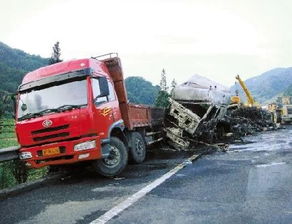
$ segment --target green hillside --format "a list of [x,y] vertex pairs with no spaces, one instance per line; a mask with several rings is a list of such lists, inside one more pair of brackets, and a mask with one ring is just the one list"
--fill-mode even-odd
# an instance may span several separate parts
[[283,93],[284,96],[292,96],[292,84],[288,86],[288,87]]
[[143,104],[150,105],[154,105],[157,96],[159,91],[159,86],[153,86],[151,82],[145,80],[144,78],[136,76],[132,76],[125,79],[125,83],[127,91],[129,101],[133,103]]
[[16,49],[14,49],[1,42],[0,43],[0,90],[11,92],[15,92],[23,77],[27,72],[31,71],[48,64],[48,59],[42,58],[38,56],[28,54],[23,51]]

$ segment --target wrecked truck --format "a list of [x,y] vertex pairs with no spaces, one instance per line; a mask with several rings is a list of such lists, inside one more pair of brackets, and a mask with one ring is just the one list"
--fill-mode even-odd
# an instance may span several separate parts
[[164,129],[167,143],[178,150],[190,150],[194,145],[201,144],[209,144],[221,142],[229,142],[246,135],[261,131],[272,130],[276,128],[275,124],[273,123],[269,112],[256,107],[246,107],[243,105],[231,103],[231,94],[228,88],[199,75],[194,75],[190,80],[174,88],[169,101],[170,105],[165,118],[165,127]]
[[165,133],[168,143],[177,149],[188,149],[193,143],[197,143],[203,140],[211,143],[216,140],[224,138],[230,130],[230,124],[224,120],[227,110],[231,110],[239,106],[237,105],[230,105],[230,99],[231,95],[229,89],[220,84],[212,81],[204,77],[198,75],[194,75],[186,82],[176,87],[172,90],[171,97],[169,100],[170,106],[165,121],[166,126],[165,129]]

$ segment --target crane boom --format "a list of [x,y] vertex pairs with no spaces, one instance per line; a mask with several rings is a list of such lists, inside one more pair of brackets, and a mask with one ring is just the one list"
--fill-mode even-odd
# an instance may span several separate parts
[[239,75],[237,75],[236,78],[241,86],[247,97],[248,103],[249,105],[254,106],[255,102],[255,101],[247,87],[243,80],[241,79]]

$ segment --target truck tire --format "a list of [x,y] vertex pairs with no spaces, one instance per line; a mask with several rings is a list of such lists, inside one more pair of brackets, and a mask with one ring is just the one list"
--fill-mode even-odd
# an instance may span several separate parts
[[121,173],[125,168],[127,164],[128,160],[128,153],[126,148],[124,144],[119,138],[115,137],[111,137],[110,139],[110,143],[109,143],[111,147],[110,155],[106,158],[94,161],[93,164],[94,170],[100,174],[101,175],[107,177],[113,177]]
[[131,133],[130,146],[130,154],[131,162],[138,164],[142,163],[145,160],[146,156],[146,145],[144,140],[142,136],[139,132],[133,132]]

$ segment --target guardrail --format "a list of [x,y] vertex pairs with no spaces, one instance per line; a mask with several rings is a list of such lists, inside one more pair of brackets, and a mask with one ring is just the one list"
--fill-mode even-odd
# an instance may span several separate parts
[[[15,140],[16,137],[13,130],[14,124],[8,120],[0,119],[0,132],[1,136],[0,138],[0,142],[3,141],[5,142],[11,140]],[[20,148],[20,146],[13,146],[7,147],[3,146],[6,148],[0,148],[0,163],[3,162],[18,159],[18,152]]]
[[9,147],[0,149],[0,162],[4,162],[6,161],[19,159],[18,152],[20,148],[20,146],[11,146],[13,147]]

